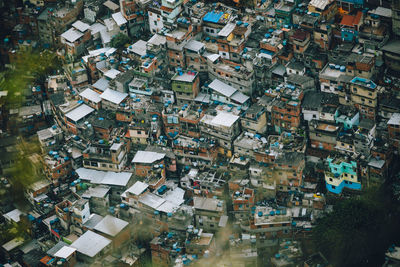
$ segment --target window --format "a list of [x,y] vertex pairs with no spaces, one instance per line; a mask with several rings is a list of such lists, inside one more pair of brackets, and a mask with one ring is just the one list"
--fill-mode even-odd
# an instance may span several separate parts
[[137,134],[140,135],[141,133],[141,131],[137,131]]

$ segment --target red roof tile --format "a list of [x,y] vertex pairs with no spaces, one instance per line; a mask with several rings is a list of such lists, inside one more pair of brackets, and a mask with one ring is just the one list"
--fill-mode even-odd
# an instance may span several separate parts
[[344,15],[340,23],[340,25],[354,27],[352,26],[358,25],[360,21],[362,16],[362,12],[361,11],[357,11],[359,12],[355,15]]

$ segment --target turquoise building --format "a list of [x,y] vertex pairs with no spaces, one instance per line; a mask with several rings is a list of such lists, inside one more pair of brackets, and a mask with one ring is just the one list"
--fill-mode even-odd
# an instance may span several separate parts
[[336,194],[340,194],[345,187],[352,190],[361,190],[361,183],[358,178],[357,171],[357,163],[354,161],[348,161],[340,156],[335,158],[327,158],[326,160],[328,164],[328,170],[325,171],[325,177],[326,187],[329,192]]
[[334,116],[335,122],[338,124],[343,124],[344,128],[344,130],[348,130],[353,128],[353,126],[358,126],[360,117],[359,113],[356,109],[350,110],[351,109],[343,110],[344,107],[341,108],[343,109],[340,108],[337,110]]

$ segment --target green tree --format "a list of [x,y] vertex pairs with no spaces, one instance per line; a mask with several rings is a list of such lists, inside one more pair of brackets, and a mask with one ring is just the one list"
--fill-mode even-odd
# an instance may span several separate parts
[[316,225],[313,229],[313,239],[316,245],[329,259],[335,266],[376,266],[382,258],[384,252],[390,242],[391,230],[393,229],[392,224],[395,223],[392,219],[388,208],[388,204],[390,200],[386,197],[382,188],[374,188],[366,192],[361,196],[336,200],[333,207],[333,211],[324,215],[316,221]]
[[118,33],[117,35],[112,38],[111,42],[111,46],[118,49],[123,48],[125,44],[127,44],[130,40],[130,38],[126,35],[122,33]]

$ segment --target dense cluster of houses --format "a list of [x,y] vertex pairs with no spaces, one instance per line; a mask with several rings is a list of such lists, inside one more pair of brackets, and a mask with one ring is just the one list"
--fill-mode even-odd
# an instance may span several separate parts
[[[219,266],[330,266],[322,254],[302,251],[301,240],[310,234],[315,220],[333,207],[326,203],[326,197],[358,194],[367,188],[382,184],[392,173],[400,148],[400,5],[398,1],[347,0],[262,0],[207,3],[197,0],[119,0],[68,0],[62,1],[30,0],[14,6],[1,1],[4,28],[12,29],[0,43],[1,62],[9,68],[24,60],[21,52],[51,49],[62,61],[64,69],[49,76],[43,84],[33,84],[24,93],[26,101],[21,107],[10,107],[5,100],[10,92],[0,91],[0,121],[2,129],[0,165],[4,177],[0,185],[0,195],[8,200],[14,160],[21,139],[15,135],[36,135],[42,152],[29,157],[44,168],[37,173],[39,178],[24,191],[31,209],[16,208],[7,200],[0,203],[5,223],[27,225],[30,238],[14,238],[1,246],[11,266],[50,266],[140,266],[150,260],[154,266],[186,266],[201,261]],[[396,248],[390,248],[390,260],[397,261]],[[130,40],[126,45],[116,45],[125,35]]]

